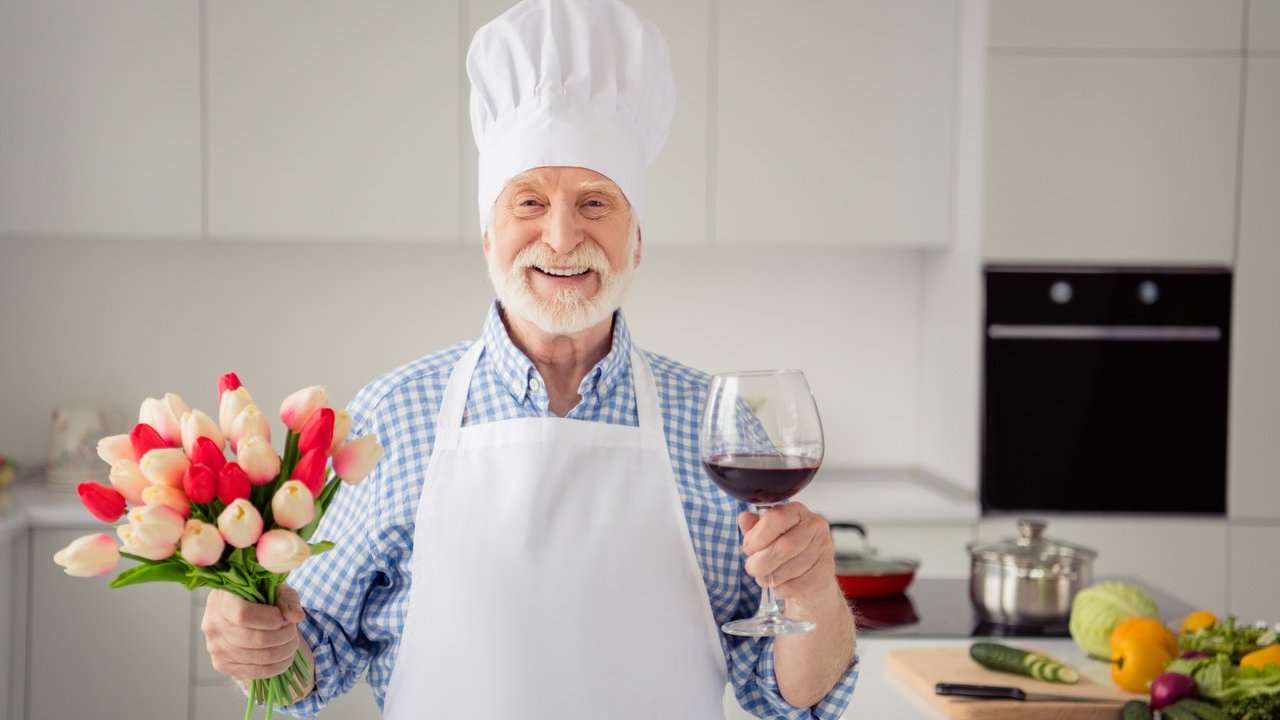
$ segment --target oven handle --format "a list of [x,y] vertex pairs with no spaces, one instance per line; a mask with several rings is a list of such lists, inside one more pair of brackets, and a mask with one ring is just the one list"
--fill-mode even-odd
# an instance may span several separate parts
[[988,327],[987,334],[991,340],[1032,340],[1105,341],[1216,342],[1222,339],[1221,328],[1210,326],[1148,326],[1106,325],[1016,325],[993,323]]

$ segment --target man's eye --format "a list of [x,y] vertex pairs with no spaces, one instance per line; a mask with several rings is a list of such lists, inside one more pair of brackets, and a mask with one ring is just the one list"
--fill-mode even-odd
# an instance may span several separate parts
[[527,198],[518,202],[518,205],[526,207],[533,207],[539,204],[537,200],[532,198]]
[[602,208],[606,207],[606,202],[596,199],[585,201],[584,205],[588,207],[597,208]]

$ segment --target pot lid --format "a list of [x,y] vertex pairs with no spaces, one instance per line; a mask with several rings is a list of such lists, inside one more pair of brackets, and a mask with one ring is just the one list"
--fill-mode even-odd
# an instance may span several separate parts
[[906,574],[914,572],[919,564],[911,560],[896,558],[881,558],[872,556],[855,554],[837,554],[835,561],[835,568],[837,576],[874,576]]
[[1092,560],[1097,554],[1095,550],[1071,543],[1044,537],[1044,531],[1047,525],[1044,520],[1021,518],[1016,522],[1021,536],[988,543],[971,543],[968,548],[974,558],[997,563],[1012,562],[1022,565],[1044,562],[1054,562],[1060,559],[1077,559],[1081,561]]

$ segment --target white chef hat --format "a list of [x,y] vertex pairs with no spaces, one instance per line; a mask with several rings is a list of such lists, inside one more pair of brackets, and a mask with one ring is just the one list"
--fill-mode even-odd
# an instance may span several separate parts
[[478,200],[482,233],[494,204],[508,180],[526,170],[547,166],[577,166],[600,172],[618,185],[642,221],[644,213],[644,170],[658,155],[668,135],[677,97],[666,42],[656,26],[619,0],[524,0],[478,30],[469,48],[466,65],[471,84],[470,112],[473,133],[479,151]]

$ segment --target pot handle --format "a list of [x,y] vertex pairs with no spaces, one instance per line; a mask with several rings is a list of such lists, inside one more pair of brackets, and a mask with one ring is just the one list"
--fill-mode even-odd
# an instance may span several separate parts
[[847,530],[856,532],[861,537],[861,543],[864,553],[870,556],[874,552],[869,544],[867,530],[862,524],[853,522],[830,522],[829,527],[833,535],[835,530]]

